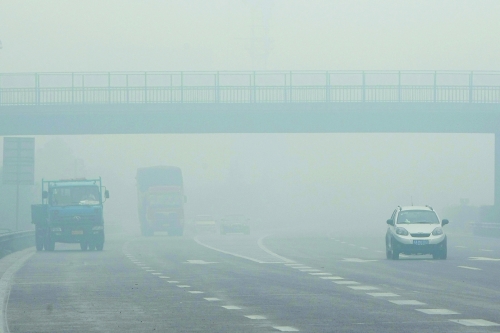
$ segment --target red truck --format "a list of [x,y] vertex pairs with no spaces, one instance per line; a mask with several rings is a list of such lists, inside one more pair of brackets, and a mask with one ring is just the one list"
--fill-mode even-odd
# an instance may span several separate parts
[[184,219],[184,206],[186,199],[184,193],[182,172],[179,167],[171,166],[156,166],[152,167],[138,168],[137,174],[138,211],[142,235],[147,236],[151,236],[157,231],[165,231],[172,236],[179,236],[183,235],[185,222]]

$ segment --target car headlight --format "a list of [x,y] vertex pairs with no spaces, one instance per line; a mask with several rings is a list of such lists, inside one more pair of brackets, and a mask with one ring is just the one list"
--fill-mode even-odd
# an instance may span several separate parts
[[443,231],[441,227],[438,227],[434,229],[432,233],[432,235],[436,236],[438,235],[442,235],[443,233]]
[[55,232],[62,232],[62,229],[59,227],[55,227],[50,229],[52,230],[50,231]]
[[406,236],[409,234],[407,230],[406,229],[401,227],[397,227],[396,230],[396,234]]
[[102,230],[105,228],[102,226],[95,226],[91,229],[94,231],[97,231]]

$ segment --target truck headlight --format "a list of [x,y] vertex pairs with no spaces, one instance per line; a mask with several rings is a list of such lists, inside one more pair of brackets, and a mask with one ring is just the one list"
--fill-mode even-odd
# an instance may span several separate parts
[[62,228],[58,227],[55,227],[50,229],[52,230],[50,231],[55,232],[62,232]]
[[409,234],[407,230],[406,229],[401,227],[397,227],[395,231],[396,231],[396,234],[404,236],[407,236]]
[[438,227],[434,229],[432,233],[432,235],[436,236],[438,235],[442,235],[443,233],[443,231],[441,227]]

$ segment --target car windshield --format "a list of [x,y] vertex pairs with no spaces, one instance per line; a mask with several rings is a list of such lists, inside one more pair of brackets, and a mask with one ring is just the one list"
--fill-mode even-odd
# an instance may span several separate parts
[[406,211],[401,211],[398,216],[397,221],[398,224],[421,224],[419,223],[428,224],[439,224],[438,217],[434,211],[426,210],[410,210]]
[[95,205],[100,203],[99,198],[100,198],[98,186],[68,186],[66,187],[53,188],[51,191],[50,200],[51,206],[85,205]]

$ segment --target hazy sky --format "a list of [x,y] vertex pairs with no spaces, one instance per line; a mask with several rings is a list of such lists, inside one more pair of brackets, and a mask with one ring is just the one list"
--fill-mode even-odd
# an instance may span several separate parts
[[[377,70],[500,70],[500,0],[138,0],[1,0],[0,5],[0,72],[145,71],[183,70],[345,70]],[[395,206],[409,204],[412,196],[416,203],[444,206],[458,203],[460,198],[469,198],[472,204],[491,204],[493,200],[493,136],[468,134],[295,134],[243,135],[209,135],[75,136],[62,138],[77,158],[84,159],[89,176],[102,175],[111,188],[112,196],[109,205],[118,211],[128,201],[127,209],[134,209],[134,181],[136,167],[161,164],[179,165],[184,169],[190,209],[197,213],[234,213],[245,207],[300,221],[313,218],[322,219],[365,218],[370,215],[384,230],[384,220]],[[227,200],[238,198],[237,193],[228,193],[228,179],[241,181],[231,189],[240,187],[254,196],[239,201],[240,207]],[[37,149],[43,148],[53,137],[37,137]],[[206,196],[220,200],[221,206],[209,205]],[[38,169],[38,178],[45,171]]]
[[[1,0],[0,5],[0,40],[4,43],[0,54],[0,72],[58,71],[230,70],[257,69],[305,70],[366,69],[399,69],[500,70],[500,0],[238,0]],[[262,55],[268,53],[267,63]]]

